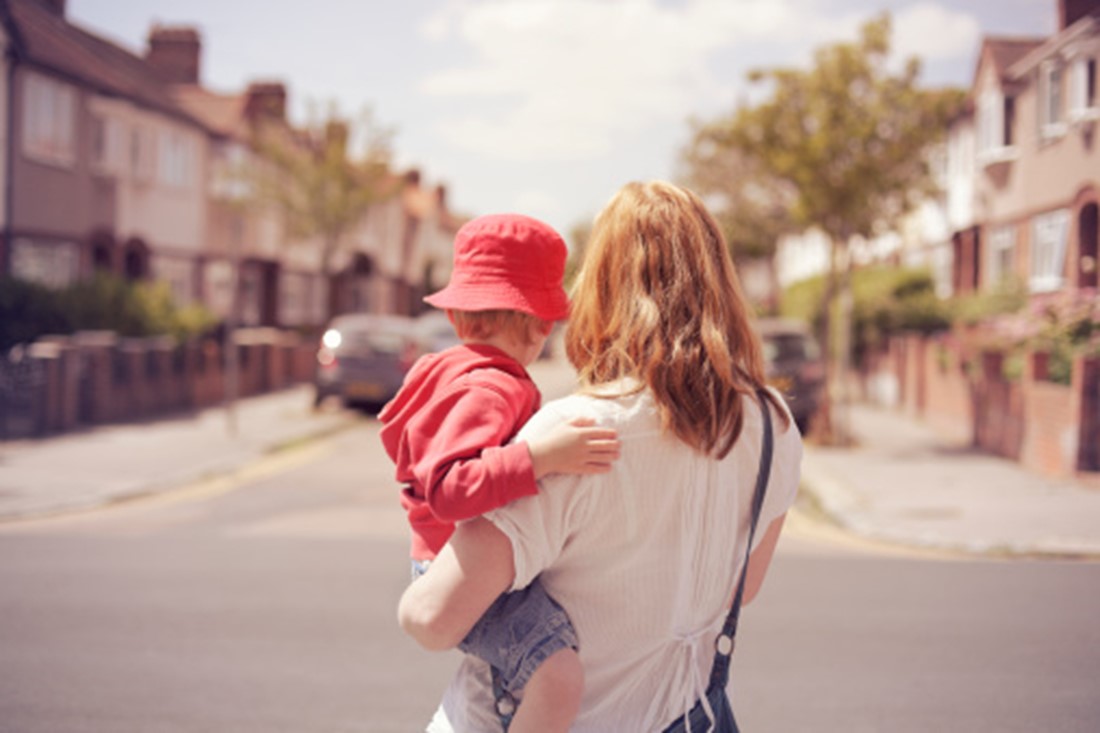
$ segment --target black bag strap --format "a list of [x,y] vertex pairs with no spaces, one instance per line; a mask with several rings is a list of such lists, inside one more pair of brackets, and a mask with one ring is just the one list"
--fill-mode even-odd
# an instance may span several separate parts
[[745,557],[733,602],[716,642],[716,652],[709,683],[710,688],[717,686],[724,688],[728,682],[730,659],[734,648],[737,628],[754,536],[770,475],[774,441],[771,415],[768,400],[763,389],[758,389],[757,393],[763,418],[764,431],[760,462],[753,500],[748,540],[745,553]]

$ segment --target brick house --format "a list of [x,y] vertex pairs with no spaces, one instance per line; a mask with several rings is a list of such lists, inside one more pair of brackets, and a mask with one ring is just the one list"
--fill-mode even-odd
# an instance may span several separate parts
[[9,0],[0,7],[8,69],[3,97],[8,121],[4,166],[6,182],[4,233],[0,272],[53,286],[62,286],[102,269],[134,279],[154,278],[168,282],[177,300],[187,304],[199,297],[198,280],[206,211],[204,200],[208,137],[202,125],[178,107],[142,59],[67,22],[64,0]]
[[287,120],[287,90],[280,81],[257,82],[236,93],[218,93],[201,85],[201,37],[195,28],[153,26],[141,57],[67,22],[64,0],[6,0],[0,3],[0,38],[8,73],[0,74],[0,99],[9,108],[0,126],[7,138],[0,150],[0,176],[9,182],[0,201],[0,273],[60,288],[101,269],[135,279],[165,280],[179,303],[200,302],[222,318],[229,316],[236,292],[241,326],[316,327],[333,311],[419,312],[419,295],[445,279],[457,220],[447,207],[444,187],[422,187],[419,172],[391,176],[392,197],[374,206],[340,245],[330,279],[323,277],[320,242],[292,238],[278,211],[258,206],[241,168],[261,164],[252,145],[253,125],[262,120],[283,124],[292,138],[298,133]]
[[1060,7],[1061,28],[1048,39],[988,38],[984,41],[971,94],[975,104],[977,174],[974,181],[973,206],[977,226],[957,234],[956,281],[960,290],[989,290],[1006,278],[1019,279],[1034,297],[1068,288],[1096,288],[1097,284],[1097,208],[1100,201],[1100,96],[1096,68],[1100,58],[1100,2],[1073,2],[1062,0]]
[[432,277],[446,276],[453,236],[457,228],[454,216],[448,211],[444,187],[423,188],[419,170],[389,177],[378,185],[384,192],[359,223],[350,227],[333,258],[331,279],[324,279],[320,240],[294,239],[277,211],[248,202],[250,183],[239,175],[242,167],[263,165],[251,143],[257,123],[273,123],[286,130],[289,141],[298,135],[288,119],[286,86],[278,81],[254,82],[241,93],[219,93],[202,86],[200,78],[201,40],[197,31],[190,27],[152,28],[146,60],[157,68],[179,106],[208,126],[211,136],[211,184],[209,188],[205,283],[207,298],[223,316],[229,311],[233,258],[240,257],[241,320],[247,325],[311,326],[321,324],[330,312],[362,311],[413,314],[422,309],[419,299]]

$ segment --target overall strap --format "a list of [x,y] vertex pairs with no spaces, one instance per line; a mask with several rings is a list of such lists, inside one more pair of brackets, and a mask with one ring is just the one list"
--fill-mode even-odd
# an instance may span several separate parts
[[737,627],[754,536],[770,474],[773,451],[773,431],[769,404],[762,388],[757,393],[763,418],[764,431],[760,462],[753,500],[748,540],[745,553],[745,557],[732,606],[716,642],[716,652],[709,683],[710,690],[716,686],[724,688],[728,682],[730,660],[734,647]]

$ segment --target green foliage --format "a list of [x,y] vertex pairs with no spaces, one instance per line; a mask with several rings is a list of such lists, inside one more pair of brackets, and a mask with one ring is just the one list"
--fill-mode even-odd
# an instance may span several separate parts
[[173,301],[170,290],[165,283],[133,283],[118,277],[101,274],[59,290],[51,290],[35,284],[11,278],[0,281],[0,351],[19,343],[27,343],[47,334],[69,334],[82,330],[110,330],[126,337],[169,335],[182,339],[208,331],[216,324],[216,317],[200,306],[179,307]]
[[1073,289],[1029,298],[1009,290],[992,294],[987,299],[962,302],[971,309],[960,310],[965,323],[978,327],[975,333],[980,348],[1005,354],[1007,358],[1028,353],[1047,354],[1047,380],[1057,383],[1070,384],[1073,361],[1077,355],[1100,356],[1100,301],[1093,292]]
[[[936,297],[932,275],[924,270],[881,267],[872,267],[854,271],[851,284],[854,358],[859,359],[870,350],[882,346],[890,336],[903,332],[931,333],[948,328],[951,323],[948,305]],[[824,318],[823,307],[825,276],[818,276],[792,285],[783,293],[781,312],[784,316],[800,319],[819,327]]]
[[793,193],[788,207],[794,224],[803,227],[818,226],[836,242],[845,242],[854,235],[873,236],[878,228],[891,225],[923,196],[934,190],[924,151],[943,136],[947,121],[963,102],[962,91],[931,91],[918,88],[919,60],[912,58],[900,74],[890,72],[890,18],[885,15],[864,25],[858,42],[830,45],[816,51],[813,67],[807,70],[778,68],[754,72],[752,79],[768,84],[769,96],[758,106],[740,108],[724,125],[715,140],[751,159],[768,180],[784,181]]
[[684,184],[703,196],[722,229],[735,259],[755,259],[773,257],[780,237],[797,229],[791,215],[794,192],[788,183],[766,170],[760,158],[735,145],[730,144],[724,120],[708,124],[696,123],[692,139],[680,156]]
[[281,213],[289,233],[300,239],[320,238],[322,247],[322,270],[331,275],[333,258],[340,249],[348,244],[345,234],[363,219],[371,205],[397,194],[399,184],[390,172],[392,131],[378,126],[367,111],[357,127],[331,109],[325,118],[311,123],[300,129],[291,129],[281,122],[268,123],[255,128],[252,142],[260,160],[250,169],[252,204],[276,209]]
[[15,344],[31,342],[41,335],[69,333],[68,319],[58,303],[54,292],[41,285],[9,277],[2,277],[0,281],[0,351],[5,351]]
[[1020,311],[1028,303],[1028,293],[1025,285],[1017,280],[1005,280],[993,290],[966,294],[952,298],[949,306],[955,321],[963,325],[975,325],[994,317]]

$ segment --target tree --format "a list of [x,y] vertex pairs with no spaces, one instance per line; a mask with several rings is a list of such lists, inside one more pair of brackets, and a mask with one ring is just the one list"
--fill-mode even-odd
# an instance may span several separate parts
[[[255,200],[262,205],[275,207],[281,214],[288,233],[294,240],[319,240],[321,269],[327,283],[333,283],[337,253],[350,244],[346,234],[362,221],[371,206],[396,194],[400,183],[391,173],[391,131],[378,126],[368,111],[357,128],[331,108],[326,118],[295,129],[280,120],[265,120],[254,126],[252,144],[257,160],[253,170]],[[336,293],[330,288],[329,312],[334,311]]]
[[690,142],[681,153],[682,178],[685,184],[704,198],[722,229],[735,260],[742,262],[748,260],[763,261],[769,269],[772,293],[779,291],[775,260],[776,247],[781,236],[797,230],[791,213],[794,191],[789,183],[766,170],[761,159],[744,149],[730,143],[725,122],[706,124],[697,122]]
[[[793,194],[785,211],[799,228],[818,227],[830,240],[830,268],[826,287],[822,343],[832,346],[838,292],[842,314],[850,312],[848,290],[848,244],[854,236],[870,237],[893,226],[935,188],[924,153],[945,134],[947,122],[962,102],[962,92],[955,90],[928,90],[918,87],[920,60],[911,57],[899,72],[890,71],[890,17],[884,14],[862,26],[858,41],[819,48],[810,69],[775,68],[751,72],[750,81],[767,85],[762,103],[737,109],[729,118],[712,124],[712,139],[729,154],[751,161],[763,174],[762,180],[783,182]],[[828,394],[817,430],[826,442],[847,438],[835,432]],[[849,349],[847,317],[842,317],[838,355],[844,370]],[[829,382],[835,381],[836,366],[829,365]]]

